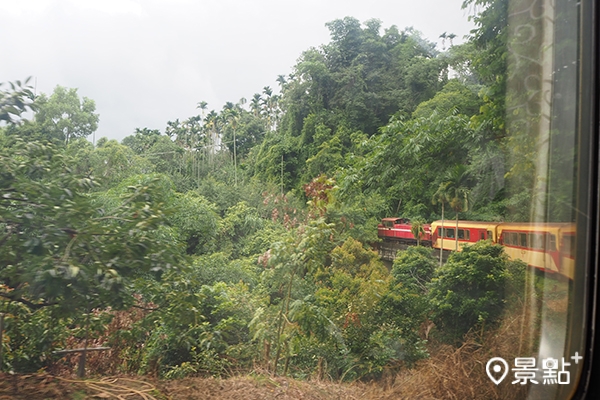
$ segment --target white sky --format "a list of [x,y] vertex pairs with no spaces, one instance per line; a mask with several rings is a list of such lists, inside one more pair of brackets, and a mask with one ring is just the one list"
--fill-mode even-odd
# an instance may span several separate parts
[[383,29],[395,24],[401,30],[409,26],[421,31],[428,40],[435,41],[444,32],[457,34],[456,44],[474,27],[468,20],[468,12],[461,9],[462,0],[220,0],[0,0],[0,42],[2,46],[0,65],[0,82],[20,80],[33,76],[37,82],[37,92],[51,93],[56,85],[79,89],[78,94],[95,100],[101,123],[95,137],[105,136],[119,140],[132,133],[138,127],[164,130],[167,121],[187,118],[198,113],[197,102],[208,101],[208,109],[220,110],[226,101],[236,102],[242,97],[249,99],[265,86],[279,88],[275,80],[279,74],[289,75],[296,61],[303,51],[329,42],[329,30],[324,26],[326,22],[350,16],[363,22],[372,18],[381,19]]

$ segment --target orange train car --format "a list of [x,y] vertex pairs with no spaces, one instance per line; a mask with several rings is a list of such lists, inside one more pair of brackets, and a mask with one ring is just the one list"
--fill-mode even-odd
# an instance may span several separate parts
[[544,271],[561,274],[573,280],[574,275],[574,257],[575,225],[570,223],[542,223],[538,224],[528,223],[502,223],[497,226],[498,243],[504,246],[506,252],[510,258],[522,260],[529,265]]
[[432,240],[432,246],[440,250],[443,241],[443,249],[452,251],[456,250],[456,239],[458,235],[458,251],[466,244],[472,244],[478,241],[490,239],[493,243],[497,243],[496,228],[499,223],[495,222],[469,221],[458,221],[458,228],[455,220],[446,220],[442,223],[441,219],[440,221],[435,221],[431,224]]
[[454,220],[445,220],[443,226],[441,221],[434,221],[431,225],[432,247],[438,249],[442,248],[442,235],[443,237],[443,249],[451,251],[456,250],[456,239],[458,235],[458,252],[464,246],[482,240],[488,240],[503,245],[508,256],[512,259],[519,259],[531,266],[547,272],[558,273],[570,279],[574,278],[574,262],[575,226],[571,223],[507,223],[472,221],[458,221],[458,230]]

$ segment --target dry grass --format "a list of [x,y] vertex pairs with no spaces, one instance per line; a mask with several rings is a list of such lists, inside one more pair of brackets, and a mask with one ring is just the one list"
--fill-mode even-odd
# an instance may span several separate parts
[[500,327],[481,336],[471,333],[459,348],[449,345],[439,344],[430,348],[431,358],[422,361],[413,369],[403,371],[397,375],[393,383],[384,387],[374,384],[366,394],[366,399],[418,399],[422,400],[437,399],[490,399],[517,399],[525,397],[526,386],[507,384],[510,374],[502,384],[496,386],[488,377],[486,371],[487,361],[493,357],[502,357],[510,363],[516,357],[525,355],[527,344],[524,344],[522,324],[524,319],[523,313],[517,313],[505,317]]
[[261,376],[240,376],[226,379],[204,378],[186,378],[181,380],[165,381],[160,384],[160,389],[169,399],[186,400],[204,399],[209,400],[236,400],[240,399],[249,400],[269,399],[288,400],[318,400],[341,399],[356,400],[365,398],[366,385],[356,384],[351,385],[320,381],[300,381],[288,378]]

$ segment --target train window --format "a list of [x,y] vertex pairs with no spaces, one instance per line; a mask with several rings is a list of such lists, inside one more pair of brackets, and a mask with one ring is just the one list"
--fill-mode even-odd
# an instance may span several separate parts
[[543,235],[538,233],[531,233],[528,238],[529,242],[529,247],[536,250],[542,250],[543,248]]
[[[525,393],[513,398],[570,399],[576,389],[582,364],[576,357],[584,353],[585,334],[583,330],[585,306],[586,253],[585,240],[578,240],[580,232],[588,232],[590,221],[589,189],[593,187],[590,180],[599,164],[591,160],[597,128],[594,115],[597,105],[594,96],[596,70],[592,66],[597,56],[597,37],[592,34],[598,14],[597,3],[589,0],[508,0],[488,3],[493,6],[506,5],[508,27],[506,56],[507,60],[505,132],[512,145],[507,156],[510,160],[509,175],[513,174],[511,187],[506,188],[514,200],[522,196],[522,207],[510,211],[506,221],[524,224],[521,232],[504,234],[505,244],[552,253],[561,245],[561,254],[574,254],[574,261],[563,257],[539,257],[527,251],[511,252],[512,256],[528,264],[526,285],[535,288],[523,295],[526,305],[515,349],[519,357],[528,357],[534,361],[539,384],[529,384]],[[548,359],[557,360],[558,370],[568,363],[570,381],[551,386],[542,374]],[[577,235],[556,236],[565,227],[576,225]],[[516,366],[515,359],[510,359],[510,368]]]
[[518,245],[521,247],[528,247],[527,238],[527,234],[525,233],[519,233],[519,240]]
[[527,242],[528,246],[526,246],[532,249],[535,249],[534,241],[533,237],[534,235],[533,233],[529,233],[528,235],[527,233]]
[[563,238],[563,243],[561,249],[561,253],[565,256],[570,257],[572,258],[574,254],[575,244],[575,236],[573,235],[565,235]]
[[548,234],[546,237],[546,249],[550,251],[555,251],[557,250],[556,243],[556,236],[553,234]]
[[[597,237],[598,189],[598,138],[599,122],[597,93],[598,55],[600,7],[594,0],[467,0],[463,3],[477,9],[479,28],[473,31],[479,41],[475,46],[482,52],[477,62],[492,63],[483,75],[460,76],[459,83],[477,90],[481,104],[471,122],[478,118],[486,123],[474,134],[478,157],[465,163],[467,191],[477,198],[467,210],[455,211],[456,225],[449,219],[447,224],[456,228],[437,228],[438,238],[470,240],[469,221],[483,221],[489,228],[473,230],[476,240],[493,239],[501,244],[507,265],[506,307],[503,331],[509,338],[499,344],[478,347],[489,353],[490,359],[485,370],[498,391],[446,396],[455,398],[568,399],[578,390],[579,383],[589,378],[580,359],[591,348],[586,324],[595,309],[591,290],[598,290],[589,283],[596,272],[590,269],[595,250],[591,245]],[[454,203],[460,203],[457,189],[465,176],[458,174],[445,182],[439,188],[453,188]],[[469,337],[479,346],[488,325],[483,323]],[[437,240],[431,242],[442,266],[446,260]],[[499,384],[503,376],[493,375],[496,367],[510,378]],[[479,245],[455,249],[461,251],[475,251]],[[446,147],[460,146],[458,136]],[[493,209],[478,206],[492,203],[500,207]],[[503,358],[504,364],[489,364],[497,358]],[[432,102],[427,109],[429,114],[438,103]],[[453,265],[452,255],[448,255],[447,264]],[[461,319],[461,315],[450,322],[447,327]],[[498,24],[486,27],[492,19]],[[445,397],[442,392],[431,397]],[[563,380],[568,369],[569,380]],[[439,186],[430,186],[432,193]]]
[[518,246],[519,241],[518,240],[518,234],[513,232],[512,232],[508,234],[510,238],[509,240],[511,245]]

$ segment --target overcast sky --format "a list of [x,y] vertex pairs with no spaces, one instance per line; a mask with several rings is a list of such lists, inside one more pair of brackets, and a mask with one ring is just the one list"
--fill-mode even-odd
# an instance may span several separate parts
[[206,100],[209,109],[220,110],[226,101],[236,102],[242,97],[249,99],[265,86],[278,87],[275,80],[279,74],[288,75],[302,51],[329,42],[329,32],[324,23],[347,16],[355,17],[362,22],[372,18],[381,19],[384,29],[394,24],[401,30],[409,25],[423,32],[425,38],[437,42],[439,35],[445,32],[457,34],[456,44],[474,27],[468,20],[469,12],[461,9],[462,0],[220,0],[0,0],[0,41],[2,48],[0,67],[0,83],[33,76],[37,92],[51,93],[56,85],[79,89],[78,94],[95,100],[100,119],[96,138],[103,136],[120,140],[138,128],[164,129],[168,120],[183,119],[197,114],[196,104]]

